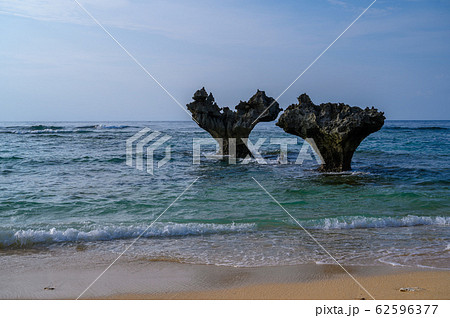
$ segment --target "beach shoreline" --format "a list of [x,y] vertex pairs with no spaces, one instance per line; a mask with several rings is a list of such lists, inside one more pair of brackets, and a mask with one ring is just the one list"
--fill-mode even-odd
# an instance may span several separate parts
[[[450,294],[450,274],[448,270],[428,269],[414,267],[399,267],[387,265],[371,266],[343,266],[366,290],[361,287],[338,265],[313,264],[251,267],[238,267],[181,263],[124,257],[120,259],[86,291],[84,290],[111,264],[108,258],[93,259],[79,255],[73,258],[44,258],[30,262],[30,256],[15,256],[15,268],[0,268],[0,299],[185,299],[368,299],[372,299],[368,292],[376,299],[448,299]],[[406,291],[399,290],[406,287]]]

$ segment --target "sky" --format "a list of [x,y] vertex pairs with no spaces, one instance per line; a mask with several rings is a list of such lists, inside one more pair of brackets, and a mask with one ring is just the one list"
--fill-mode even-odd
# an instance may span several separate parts
[[[219,106],[234,107],[241,100],[247,100],[259,89],[276,99],[374,0],[311,0],[301,1],[233,0],[229,1],[179,0],[164,1],[126,0],[78,0],[183,107],[181,107],[112,40],[73,0],[0,0],[0,121],[73,121],[190,120],[184,106],[191,101],[194,92],[204,86],[208,92],[212,92]],[[296,102],[300,94],[307,93],[315,103],[340,102],[361,107],[374,106],[385,113],[387,119],[428,120],[450,120],[450,0],[378,0],[277,100],[283,109]]]

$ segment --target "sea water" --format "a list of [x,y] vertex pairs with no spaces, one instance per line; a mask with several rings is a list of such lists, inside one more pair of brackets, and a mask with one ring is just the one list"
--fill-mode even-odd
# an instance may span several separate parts
[[[194,138],[209,138],[208,134],[193,122],[118,122],[110,123],[62,122],[0,123],[0,258],[11,262],[11,258],[28,250],[76,253],[75,246],[112,259],[139,237],[126,254],[152,260],[168,260],[187,263],[238,266],[259,266],[322,263],[335,263],[326,251],[344,265],[384,265],[443,268],[450,269],[450,121],[387,121],[382,129],[365,139],[354,154],[351,172],[327,174],[317,172],[318,163],[313,153],[300,164],[295,164],[304,140],[285,133],[273,123],[259,123],[249,137],[254,144],[260,138],[266,138],[259,149],[265,164],[253,160],[231,164],[224,160],[203,156],[214,153],[215,145],[202,146],[200,162],[193,164]],[[146,127],[172,137],[155,151],[153,174],[126,164],[126,140]],[[288,145],[287,164],[282,164],[279,145],[269,143],[271,138],[295,138],[298,145]],[[170,146],[170,160],[159,168],[157,164],[165,155],[166,146]],[[197,180],[176,202],[171,204],[195,180]],[[274,197],[269,196],[261,185]]]

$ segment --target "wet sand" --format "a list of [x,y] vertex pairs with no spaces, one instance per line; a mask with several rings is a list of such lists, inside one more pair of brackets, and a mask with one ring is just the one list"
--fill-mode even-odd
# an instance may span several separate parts
[[[195,265],[144,259],[130,259],[124,256],[116,263],[88,290],[82,295],[81,299],[364,299],[372,298],[337,265],[304,265],[240,268],[210,265]],[[0,268],[0,299],[76,299],[103,271],[110,263],[110,257],[92,259],[51,256],[37,259],[35,255],[30,254],[8,260],[9,268]],[[450,271],[405,268],[388,266],[346,266],[347,270],[377,299],[450,299]],[[406,291],[400,291],[401,288],[413,288]]]
[[[324,299],[363,300],[372,298],[349,277],[344,277],[337,279],[323,279],[311,282],[297,283],[260,284],[242,287],[203,291],[149,294],[116,294],[98,299],[184,299],[191,300],[214,299],[242,299],[246,300],[259,299]],[[408,272],[395,274],[379,275],[368,277],[358,277],[357,279],[376,300],[398,299],[402,300],[419,299],[450,299],[450,274],[442,272]]]

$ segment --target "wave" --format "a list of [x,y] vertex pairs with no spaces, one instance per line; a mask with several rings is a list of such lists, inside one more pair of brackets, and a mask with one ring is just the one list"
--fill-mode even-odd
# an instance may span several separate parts
[[117,129],[134,128],[138,128],[136,127],[125,125],[110,125],[98,124],[100,125],[96,125],[96,129]]
[[[55,228],[47,229],[18,229],[0,228],[0,248],[13,247],[28,247],[37,244],[47,244],[69,242],[85,242],[106,241],[137,238],[146,230],[147,226],[143,226],[131,225],[127,226],[121,225],[112,225],[108,226],[100,226],[77,229],[73,228],[59,229]],[[379,228],[394,227],[405,227],[429,225],[437,225],[446,226],[450,225],[450,217],[430,217],[409,215],[401,218],[389,217],[366,217],[360,216],[329,218],[305,221],[301,223],[306,229],[327,230],[350,229]],[[147,230],[142,236],[146,238],[157,237],[174,237],[179,236],[202,235],[226,233],[242,233],[255,231],[258,226],[254,223],[236,223],[224,224],[202,223],[156,223]]]
[[10,161],[19,160],[23,160],[23,158],[21,157],[15,156],[12,156],[8,157],[0,157],[0,162],[3,161]]
[[119,129],[134,128],[138,128],[138,127],[126,125],[109,125],[101,124],[97,124],[95,125],[90,125],[75,127],[78,129]]
[[428,126],[420,127],[410,127],[398,126],[394,126],[392,127],[386,127],[383,129],[390,130],[449,130],[450,128],[446,127],[432,126],[426,127]]
[[418,130],[447,130],[450,128],[444,127],[419,127],[414,129]]
[[87,125],[85,126],[80,126],[74,127],[77,129],[96,129],[97,127],[97,125]]
[[24,129],[33,131],[44,130],[60,130],[65,128],[61,126],[54,126],[38,125],[34,125],[32,126],[22,128]]
[[50,125],[46,125],[38,124],[40,125],[22,126],[15,126],[5,127],[8,129],[12,128],[15,129],[25,130],[32,131],[44,130],[48,130],[79,129],[117,129],[134,128],[138,128],[133,126],[125,125],[112,125],[102,124],[88,125],[73,127],[74,126],[69,127],[59,126]]
[[5,134],[43,134],[66,133],[88,133],[94,131],[104,129],[113,130],[119,130],[129,128],[138,128],[140,127],[125,125],[113,125],[97,124],[95,125],[89,125],[73,127],[74,126],[63,127],[65,126],[43,125],[19,126],[14,126],[4,127],[0,132],[0,133]]
[[430,217],[409,215],[401,218],[389,217],[380,217],[382,218],[372,217],[354,216],[350,217],[328,218],[317,220],[304,222],[305,228],[326,230],[341,229],[383,228],[390,227],[406,227],[426,225],[450,225],[450,217]]
[[60,229],[53,228],[48,230],[28,229],[15,230],[7,229],[0,229],[0,248],[11,247],[28,247],[37,244],[45,244],[69,242],[82,242],[105,241],[120,239],[130,239],[139,237],[141,235],[146,238],[157,237],[163,237],[228,233],[248,232],[256,229],[256,224],[252,223],[211,224],[189,223],[156,223],[146,231],[147,226],[108,226],[83,230],[74,228]]
[[46,134],[63,133],[70,133],[71,131],[64,130],[60,129],[42,129],[44,130],[39,130],[21,131],[17,132],[17,131],[14,133],[21,134]]

